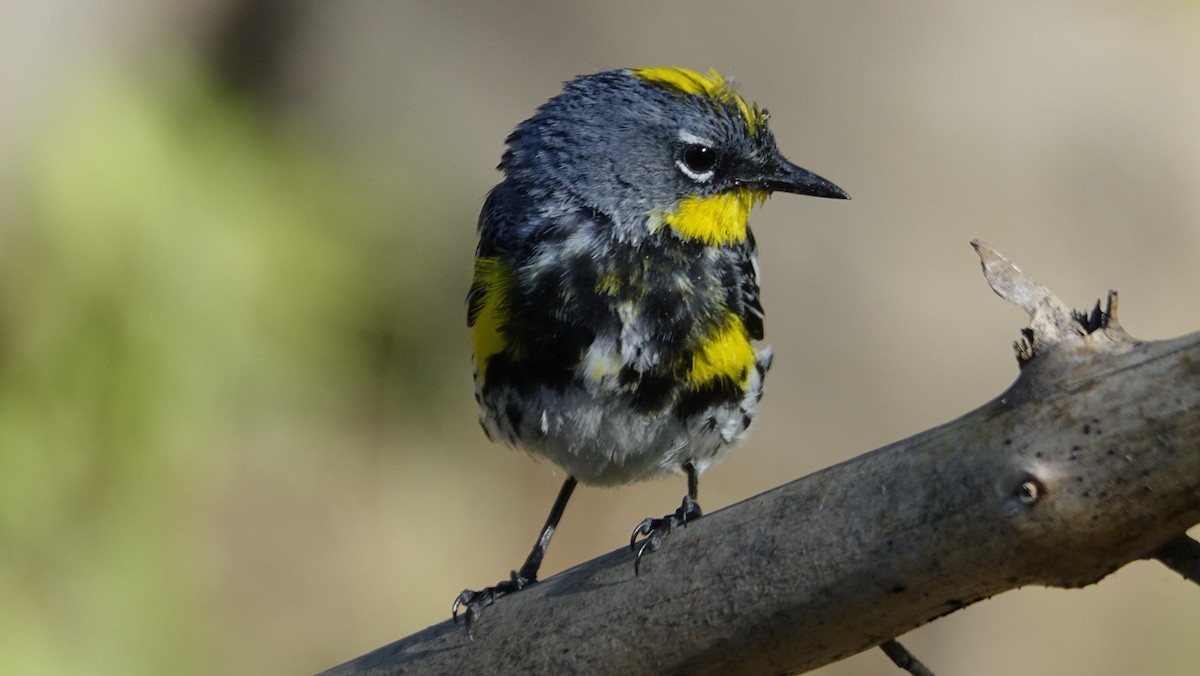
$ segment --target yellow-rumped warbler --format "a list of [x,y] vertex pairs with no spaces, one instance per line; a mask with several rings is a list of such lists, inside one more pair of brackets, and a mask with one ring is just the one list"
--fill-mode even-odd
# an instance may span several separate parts
[[475,393],[486,435],[555,462],[569,473],[540,535],[522,568],[492,588],[464,591],[454,602],[453,615],[465,604],[468,626],[496,599],[533,583],[545,551],[576,483],[617,485],[683,471],[689,491],[676,513],[644,521],[634,530],[635,564],[677,526],[702,514],[696,501],[698,476],[740,443],[754,417],[772,352],[751,342],[764,338],[756,246],[748,225],[750,208],[776,191],[837,198],[848,196],[832,183],[787,161],[778,150],[765,111],[749,104],[714,70],[705,75],[676,66],[609,71],[574,79],[511,134],[499,168],[506,178],[490,192],[481,212],[473,282],[468,297],[468,323],[473,331]]

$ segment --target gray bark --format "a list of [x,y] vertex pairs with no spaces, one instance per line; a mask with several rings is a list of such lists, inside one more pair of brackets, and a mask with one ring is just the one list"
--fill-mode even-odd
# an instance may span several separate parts
[[643,561],[641,576],[634,577],[632,553],[625,547],[561,573],[488,607],[469,638],[463,626],[447,620],[325,672],[330,675],[430,673],[765,674],[807,671],[870,648],[969,604],[1023,585],[1076,587],[1095,582],[1129,562],[1167,552],[1177,571],[1196,570],[1196,548],[1179,544],[1184,530],[1200,522],[1200,332],[1172,340],[1143,342],[1129,338],[1116,319],[1116,293],[1110,293],[1107,311],[1078,315],[984,243],[976,242],[986,277],[998,294],[1030,312],[1031,322],[1016,346],[1023,370],[1010,388],[991,402],[951,422],[784,485],[688,524]]

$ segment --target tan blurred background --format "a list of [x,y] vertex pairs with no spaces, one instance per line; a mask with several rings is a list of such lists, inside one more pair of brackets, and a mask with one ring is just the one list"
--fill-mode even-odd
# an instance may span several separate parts
[[[753,219],[763,258],[768,336],[777,354],[757,432],[736,455],[703,478],[702,502],[708,512],[954,417],[997,395],[1017,374],[1010,347],[1025,317],[989,292],[967,242],[981,236],[1079,308],[1117,287],[1125,327],[1141,339],[1167,338],[1200,329],[1200,4],[1193,2],[961,2],[515,3],[222,0],[215,2],[9,0],[0,6],[0,674],[306,674],[335,664],[446,618],[458,590],[493,583],[522,561],[563,477],[554,467],[487,443],[475,422],[463,301],[471,267],[475,219],[510,129],[574,75],[625,66],[679,64],[733,75],[747,97],[769,107],[779,143],[792,160],[836,181],[855,197],[850,203],[776,196]],[[1194,674],[1200,661],[1200,591],[1157,564],[1142,563],[1082,591],[1028,589],[1004,594],[911,633],[904,642],[937,671],[954,674]],[[621,545],[640,518],[673,509],[684,489],[682,480],[576,493],[544,568],[547,575]],[[829,675],[894,673],[878,650],[822,670]]]

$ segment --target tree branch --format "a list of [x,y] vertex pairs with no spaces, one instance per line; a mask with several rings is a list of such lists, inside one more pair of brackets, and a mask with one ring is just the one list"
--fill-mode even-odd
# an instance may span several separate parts
[[1132,560],[1153,557],[1195,572],[1197,551],[1177,538],[1200,520],[1200,332],[1169,341],[1140,342],[1129,337],[1116,321],[1116,293],[1110,293],[1106,311],[1077,314],[983,242],[974,242],[993,290],[1028,311],[1032,320],[1017,345],[1021,374],[998,398],[954,421],[787,484],[690,523],[643,563],[641,576],[634,577],[632,555],[625,547],[556,575],[490,607],[469,639],[463,626],[446,621],[325,672],[330,675],[425,673],[783,673],[812,669],[884,643],[916,627],[975,602],[1024,585],[1075,587],[1093,583]]
[[1155,553],[1154,557],[1189,581],[1200,584],[1200,543],[1186,535],[1181,535],[1168,542]]

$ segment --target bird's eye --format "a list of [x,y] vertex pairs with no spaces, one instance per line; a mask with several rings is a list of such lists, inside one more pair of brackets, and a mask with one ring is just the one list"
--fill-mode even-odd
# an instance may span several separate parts
[[697,144],[691,144],[684,149],[683,158],[689,169],[697,173],[703,173],[711,170],[714,166],[716,162],[716,153],[708,146]]
[[717,152],[707,145],[693,143],[684,147],[679,164],[680,168],[692,179],[704,182],[710,178],[717,161]]

